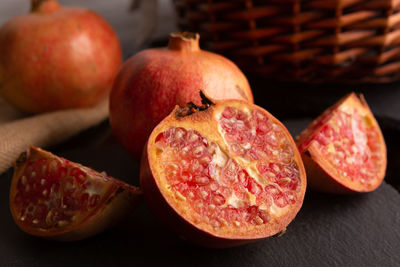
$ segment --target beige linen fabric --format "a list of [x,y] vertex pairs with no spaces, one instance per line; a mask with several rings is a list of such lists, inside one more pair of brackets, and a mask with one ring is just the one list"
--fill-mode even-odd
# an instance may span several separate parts
[[35,115],[26,115],[7,104],[4,100],[0,98],[0,174],[7,170],[18,157],[20,153],[26,150],[31,144],[40,147],[44,147],[58,143],[69,138],[83,130],[100,123],[108,117],[108,101],[107,99],[94,107],[83,109],[74,109],[58,111]]

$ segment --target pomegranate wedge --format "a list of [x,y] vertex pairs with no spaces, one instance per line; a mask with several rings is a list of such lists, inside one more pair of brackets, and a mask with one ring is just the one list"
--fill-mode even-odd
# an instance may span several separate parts
[[279,121],[266,111],[255,105],[239,100],[211,101],[203,96],[203,106],[196,106],[193,102],[182,108],[178,107],[153,130],[144,153],[141,166],[141,184],[145,199],[150,207],[161,222],[167,224],[181,236],[193,243],[209,247],[228,247],[242,244],[271,236],[285,230],[287,225],[294,219],[302,204],[306,187],[306,177],[301,157],[293,140],[287,130]]
[[383,136],[379,126],[362,95],[351,93],[340,100],[321,115],[308,126],[300,135],[297,139],[297,143],[305,164],[307,172],[308,181],[310,188],[319,191],[337,193],[368,192],[376,189],[381,183],[385,175],[386,167],[386,148]]
[[14,167],[14,174],[12,180],[10,192],[10,208],[16,224],[27,233],[49,239],[68,241],[79,240],[96,234],[113,225],[134,207],[141,194],[140,190],[134,187],[108,176],[104,173],[99,173],[91,169],[52,154],[39,148],[30,147],[28,151],[21,154]]

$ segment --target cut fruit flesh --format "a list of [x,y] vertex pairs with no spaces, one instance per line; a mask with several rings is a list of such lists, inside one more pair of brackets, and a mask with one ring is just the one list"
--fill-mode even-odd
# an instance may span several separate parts
[[[105,229],[112,220],[118,221],[124,212],[120,209],[128,205],[133,205],[140,194],[138,189],[108,176],[104,173],[99,173],[91,169],[56,156],[39,148],[31,147],[28,152],[22,154],[16,164],[10,192],[10,206],[13,217],[19,227],[26,232],[34,235],[63,240],[72,240],[81,239]],[[90,229],[82,229],[90,225]],[[127,212],[132,209],[128,208]]]
[[[304,168],[299,154],[290,135],[281,123],[271,115],[257,106],[238,101],[222,101],[204,111],[181,117],[176,115],[177,109],[160,124],[155,129],[150,137],[147,152],[148,160],[155,184],[171,208],[192,225],[214,236],[232,239],[255,239],[270,236],[283,230],[295,216],[302,204],[306,185]],[[141,176],[141,184],[146,196],[147,177]]]
[[[303,154],[303,157],[308,157],[305,162],[313,162],[326,173],[328,177],[325,174],[318,172],[319,178],[314,174],[308,172],[309,183],[312,188],[323,191],[372,191],[380,184],[384,176],[386,168],[386,148],[382,133],[376,121],[363,98],[359,98],[354,94],[350,94],[328,110],[313,122],[299,137],[297,142],[300,150]],[[331,190],[328,185],[324,186],[323,179],[333,179],[337,184],[344,186],[343,190],[337,190],[335,185],[331,185]],[[306,169],[316,170],[315,166]]]

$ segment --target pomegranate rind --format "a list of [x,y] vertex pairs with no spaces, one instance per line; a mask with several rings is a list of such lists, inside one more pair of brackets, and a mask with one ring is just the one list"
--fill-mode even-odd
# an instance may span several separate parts
[[[124,218],[135,208],[142,198],[142,193],[139,188],[127,184],[104,174],[105,180],[102,181],[108,189],[104,194],[103,201],[96,206],[89,214],[66,227],[54,228],[46,229],[31,227],[21,222],[16,205],[14,200],[18,190],[17,185],[25,168],[26,163],[32,160],[43,159],[54,159],[58,157],[47,151],[31,146],[25,155],[24,153],[14,165],[14,174],[11,182],[10,193],[10,208],[14,221],[21,230],[29,234],[47,239],[62,241],[75,241],[87,238],[97,234],[113,226]],[[76,163],[67,161],[75,167],[88,170],[98,175],[103,175],[93,170]]]
[[[195,244],[207,247],[229,247],[251,242],[272,236],[286,229],[287,225],[293,220],[300,209],[303,201],[306,188],[306,173],[302,162],[301,157],[293,140],[286,128],[274,117],[270,113],[255,105],[239,100],[226,100],[224,101],[214,101],[216,104],[203,111],[193,113],[192,115],[182,117],[178,115],[180,108],[176,107],[172,113],[168,116],[155,128],[150,136],[142,157],[140,179],[142,189],[144,193],[144,198],[155,215],[161,222],[176,232],[185,239]],[[270,222],[260,226],[248,227],[240,227],[235,229],[225,230],[214,230],[208,225],[194,222],[189,209],[185,209],[185,204],[179,204],[168,189],[162,177],[163,173],[158,169],[157,164],[158,159],[156,153],[155,143],[158,135],[170,127],[182,127],[188,129],[195,129],[199,131],[202,136],[206,136],[209,142],[215,142],[226,151],[230,150],[227,143],[217,141],[223,139],[218,130],[217,121],[213,121],[215,113],[222,112],[223,107],[231,106],[240,108],[244,106],[251,109],[261,110],[268,118],[281,127],[285,136],[290,141],[294,154],[293,160],[297,163],[299,170],[300,183],[301,185],[297,193],[297,201],[289,207],[287,211],[284,215],[273,218]]]
[[[322,114],[309,125],[297,138],[296,142],[302,155],[303,160],[307,173],[308,184],[310,189],[321,192],[345,194],[353,193],[370,192],[376,189],[382,182],[385,176],[387,161],[386,147],[383,135],[378,124],[371,111],[367,103],[362,95],[357,96],[354,92],[341,99]],[[372,181],[362,185],[356,180],[351,180],[341,175],[336,167],[332,164],[322,155],[315,142],[312,141],[313,136],[317,134],[334,115],[338,111],[348,110],[354,107],[365,119],[369,126],[369,130],[375,131],[379,148],[380,162],[378,162],[378,168],[376,171],[376,176]]]

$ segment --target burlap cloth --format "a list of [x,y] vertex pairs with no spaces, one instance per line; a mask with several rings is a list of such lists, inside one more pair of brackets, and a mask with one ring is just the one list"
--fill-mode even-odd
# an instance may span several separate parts
[[40,147],[44,147],[56,144],[73,136],[80,132],[105,120],[108,116],[108,99],[103,101],[95,107],[84,109],[77,109],[65,110],[36,115],[27,115],[16,110],[0,98],[0,174],[7,170],[18,157],[20,153],[26,150],[31,144]]

